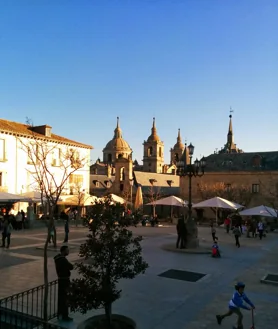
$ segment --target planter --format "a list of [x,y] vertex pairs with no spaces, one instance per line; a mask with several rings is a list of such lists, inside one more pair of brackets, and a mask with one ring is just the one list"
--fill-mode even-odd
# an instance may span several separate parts
[[136,323],[131,319],[122,315],[114,314],[112,316],[112,327],[108,328],[105,321],[106,321],[105,315],[100,315],[94,316],[86,320],[80,324],[78,325],[77,329],[136,329]]

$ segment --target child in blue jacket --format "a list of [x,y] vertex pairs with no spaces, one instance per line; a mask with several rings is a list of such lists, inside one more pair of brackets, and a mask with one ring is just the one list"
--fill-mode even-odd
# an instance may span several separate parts
[[[233,329],[243,329],[243,323],[242,325],[243,316],[240,309],[244,309],[248,310],[255,309],[254,305],[248,298],[245,294],[244,292],[245,284],[241,282],[238,282],[235,286],[235,291],[232,298],[229,303],[229,309],[227,313],[223,315],[216,315],[217,321],[220,326],[222,321],[225,317],[232,316],[230,315],[235,314],[238,316],[237,326],[238,327]],[[245,306],[244,302],[250,306],[251,307]]]

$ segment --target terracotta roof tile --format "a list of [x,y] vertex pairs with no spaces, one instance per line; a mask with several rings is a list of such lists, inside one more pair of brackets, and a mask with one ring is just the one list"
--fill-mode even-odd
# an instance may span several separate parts
[[[31,126],[29,125],[11,121],[0,119],[0,132],[7,133],[9,133],[13,135],[30,137],[34,136],[34,137],[46,139],[50,141],[73,146],[84,148],[92,149],[93,147],[89,145],[77,142],[63,137],[55,134],[51,133],[51,137],[48,137],[41,134],[33,131]],[[48,128],[52,128],[50,126],[46,125]]]

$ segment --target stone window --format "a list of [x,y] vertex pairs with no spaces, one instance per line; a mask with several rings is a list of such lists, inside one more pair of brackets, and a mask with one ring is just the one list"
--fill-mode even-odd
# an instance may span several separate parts
[[98,187],[99,187],[99,182],[97,181],[95,181],[95,186]]
[[153,148],[151,147],[149,147],[148,150],[147,154],[148,152],[148,156],[152,156],[153,154]]
[[179,154],[177,152],[174,157],[174,160],[178,162],[179,160]]
[[0,139],[0,161],[4,161],[5,159],[5,141],[4,139]]
[[262,159],[260,155],[255,155],[252,159],[252,166],[255,167],[261,167],[261,161]]
[[258,184],[252,184],[252,193],[259,193],[260,189],[260,185]]
[[107,158],[108,163],[112,163],[112,154],[108,154],[108,160]]
[[3,182],[2,172],[0,172],[0,186],[2,186]]
[[159,147],[159,157],[162,157],[162,149],[163,148]]
[[123,166],[120,170],[120,181],[124,181],[125,179],[125,170]]

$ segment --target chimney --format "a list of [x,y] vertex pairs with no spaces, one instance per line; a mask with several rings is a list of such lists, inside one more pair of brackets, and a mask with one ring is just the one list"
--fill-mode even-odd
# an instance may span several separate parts
[[41,126],[35,126],[31,127],[31,130],[35,132],[45,136],[47,137],[51,137],[51,131],[52,127],[48,125],[43,125]]

